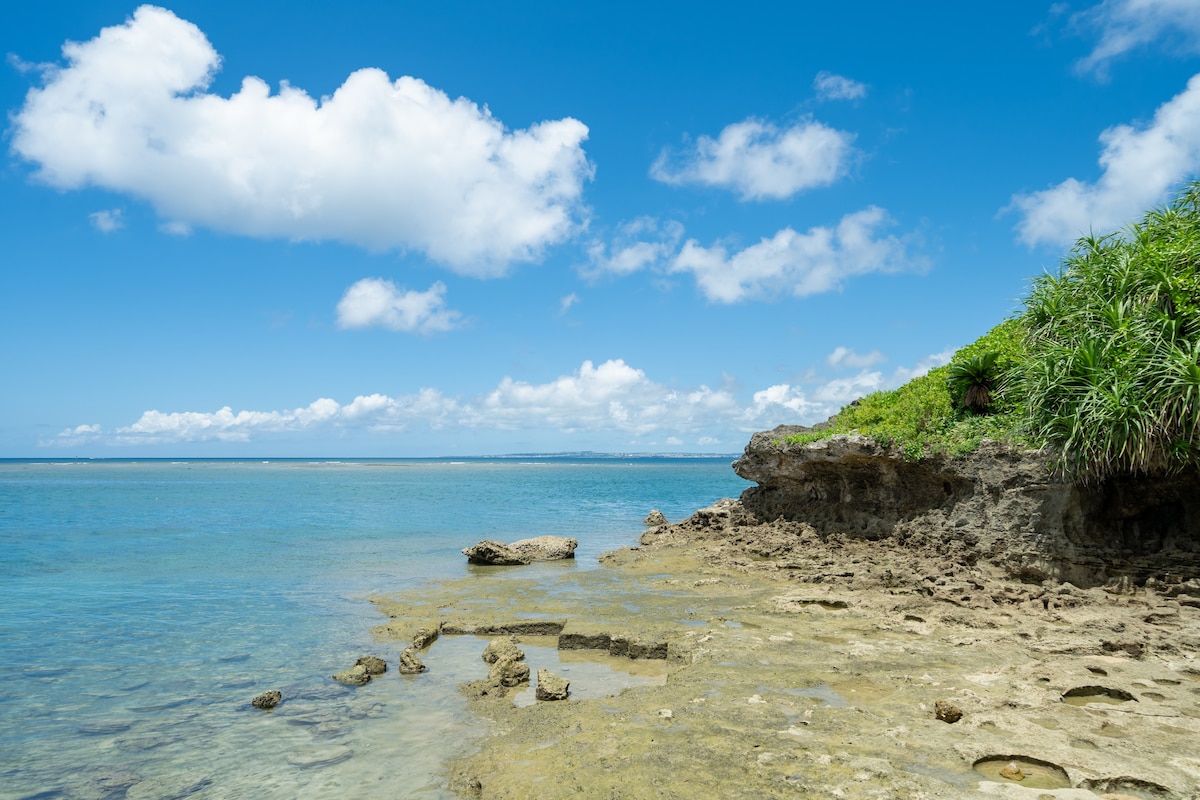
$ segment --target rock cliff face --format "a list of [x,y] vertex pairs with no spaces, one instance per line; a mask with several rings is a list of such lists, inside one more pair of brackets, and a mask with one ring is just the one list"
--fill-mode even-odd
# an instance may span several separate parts
[[889,538],[916,545],[951,539],[966,545],[1013,576],[1031,580],[1050,578],[1090,587],[1126,577],[1140,583],[1152,578],[1169,582],[1200,576],[1200,472],[1161,478],[1128,478],[1088,487],[1055,477],[1046,454],[985,442],[976,453],[960,458],[934,457],[914,462],[864,436],[839,435],[808,445],[783,444],[784,438],[805,428],[784,426],[755,434],[734,467],[737,474],[758,484],[742,493],[741,502],[759,521],[788,520],[807,522],[819,531],[874,539]]

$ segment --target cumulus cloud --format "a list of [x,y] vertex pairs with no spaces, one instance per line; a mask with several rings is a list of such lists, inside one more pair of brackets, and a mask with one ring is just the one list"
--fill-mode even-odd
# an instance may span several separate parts
[[671,272],[691,272],[707,299],[714,302],[731,303],[749,299],[773,299],[782,295],[805,296],[837,289],[848,277],[875,272],[892,272],[924,268],[924,259],[908,254],[908,244],[911,237],[880,236],[879,229],[892,223],[884,209],[872,207],[847,215],[834,227],[815,227],[802,234],[788,226],[773,236],[732,254],[721,243],[707,249],[693,239],[687,241],[670,266]]
[[1092,231],[1099,233],[1115,229],[1131,221],[1147,208],[1164,200],[1172,189],[1200,168],[1200,74],[1190,79],[1185,90],[1159,107],[1150,123],[1140,127],[1123,124],[1109,128],[1100,135],[1102,150],[1099,161],[1103,172],[1094,184],[1070,178],[1048,189],[1014,197],[1010,207],[1018,210],[1023,216],[1017,226],[1019,238],[1030,246],[1041,244],[1065,245]]
[[345,405],[327,397],[294,409],[275,411],[234,410],[227,406],[213,412],[144,412],[134,423],[106,432],[98,425],[83,425],[63,431],[43,446],[169,444],[210,441],[244,442],[276,435],[295,435],[310,431],[363,430],[382,434],[416,430],[495,431],[551,431],[562,433],[618,432],[635,436],[662,434],[667,444],[677,446],[687,439],[703,445],[784,423],[809,425],[827,418],[847,402],[869,392],[896,386],[948,359],[949,352],[929,357],[913,368],[899,368],[890,375],[864,370],[855,376],[806,387],[780,383],[752,393],[749,401],[740,401],[731,388],[713,389],[705,385],[687,388],[672,387],[656,381],[619,358],[598,363],[585,360],[577,370],[541,384],[506,377],[493,389],[468,400],[450,396],[435,388],[423,388],[412,394],[392,396],[378,393],[358,396]]
[[1079,73],[1093,73],[1102,80],[1107,78],[1110,65],[1113,60],[1133,50],[1155,44],[1158,49],[1177,50],[1190,53],[1200,52],[1200,5],[1193,0],[1107,0],[1073,16],[1072,21],[1079,27],[1098,32],[1099,40],[1091,52],[1075,64]]
[[124,227],[122,211],[119,209],[103,210],[88,214],[91,223],[97,230],[103,233],[111,233]]
[[396,331],[422,333],[450,330],[459,324],[461,315],[457,312],[445,308],[446,286],[439,281],[434,283],[427,291],[403,290],[390,281],[378,278],[367,278],[359,281],[348,288],[337,306],[337,325],[342,329],[380,327]]
[[853,134],[835,129],[809,117],[783,129],[769,122],[752,118],[726,126],[715,140],[702,135],[686,153],[676,155],[664,150],[652,166],[650,174],[655,180],[674,185],[696,184],[724,188],[737,192],[743,200],[786,199],[804,190],[829,185],[845,174],[854,155]]
[[684,232],[683,225],[673,220],[662,222],[652,217],[642,217],[619,225],[610,241],[594,240],[587,249],[589,264],[580,270],[586,277],[594,278],[604,274],[626,275],[663,264],[673,255]]
[[860,354],[848,347],[840,346],[828,355],[825,362],[833,367],[840,368],[844,367],[857,368],[866,368],[886,360],[886,356],[877,350],[873,350],[866,354]]
[[815,77],[813,85],[819,99],[824,101],[835,100],[851,100],[860,99],[866,96],[867,88],[865,84],[837,74],[826,71],[821,71]]
[[258,237],[340,241],[374,250],[416,250],[464,275],[501,275],[512,262],[537,260],[544,248],[572,236],[582,219],[581,190],[593,171],[581,146],[588,133],[586,126],[572,118],[539,122],[525,129],[509,130],[487,110],[464,98],[453,99],[414,76],[391,79],[379,69],[360,69],[329,96],[318,100],[284,81],[276,94],[258,77],[244,77],[239,91],[227,98],[206,91],[220,66],[219,56],[200,28],[161,8],[144,4],[122,25],[105,28],[91,41],[63,45],[64,65],[44,72],[44,86],[32,89],[12,121],[12,150],[37,166],[36,178],[61,190],[95,186],[147,199],[168,222]]

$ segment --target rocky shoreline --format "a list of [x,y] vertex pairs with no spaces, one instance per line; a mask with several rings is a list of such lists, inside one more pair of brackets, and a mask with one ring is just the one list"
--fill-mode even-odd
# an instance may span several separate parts
[[808,447],[782,445],[779,430],[757,435],[735,467],[760,485],[675,523],[652,526],[637,546],[605,555],[602,569],[495,578],[487,573],[376,601],[390,620],[375,631],[382,640],[407,642],[420,627],[451,635],[503,635],[601,654],[616,665],[661,664],[666,681],[598,698],[515,706],[504,692],[463,685],[471,709],[489,721],[493,731],[479,750],[452,764],[447,780],[461,796],[492,798],[556,797],[1137,798],[1200,799],[1200,585],[1195,568],[1195,512],[1181,482],[1150,492],[1172,506],[1172,517],[1148,546],[1155,511],[1127,488],[1079,488],[1051,478],[1042,456],[987,449],[973,458],[913,465],[852,436]]

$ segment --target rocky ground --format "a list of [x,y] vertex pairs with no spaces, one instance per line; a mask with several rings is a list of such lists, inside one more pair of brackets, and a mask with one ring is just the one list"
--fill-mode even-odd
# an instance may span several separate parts
[[828,535],[799,522],[756,523],[737,501],[725,501],[679,524],[649,528],[641,546],[606,555],[601,568],[521,577],[522,567],[478,567],[471,578],[377,601],[391,620],[376,631],[381,638],[407,642],[420,627],[453,633],[550,635],[560,648],[604,648],[631,666],[651,658],[666,674],[666,681],[588,700],[578,684],[567,701],[513,705],[510,689],[478,681],[463,686],[472,709],[491,723],[493,733],[479,750],[451,766],[447,780],[465,798],[695,798],[830,797],[853,798],[1200,798],[1200,582],[1171,578],[1085,589],[1059,582],[1020,583],[966,545],[913,532],[876,540]]

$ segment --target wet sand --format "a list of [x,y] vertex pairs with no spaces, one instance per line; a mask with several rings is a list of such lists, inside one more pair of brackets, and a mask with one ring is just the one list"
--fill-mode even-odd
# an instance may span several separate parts
[[[543,636],[522,639],[534,674],[548,660],[573,682],[571,700],[533,702],[530,688],[480,692],[478,682],[462,685],[471,710],[491,727],[480,748],[449,765],[445,780],[460,796],[490,798],[693,798],[832,797],[857,798],[1199,798],[1200,790],[1200,594],[1187,583],[1115,591],[1015,582],[950,545],[918,547],[818,536],[803,524],[777,523],[754,528],[714,529],[667,525],[648,532],[642,546],[607,554],[601,568],[478,568],[470,578],[376,600],[390,620],[375,631],[379,639],[403,644],[418,627],[517,633],[539,624]],[[592,650],[555,650],[555,646],[593,646],[652,658],[632,658]],[[962,713],[954,723],[937,719],[937,701]]]

